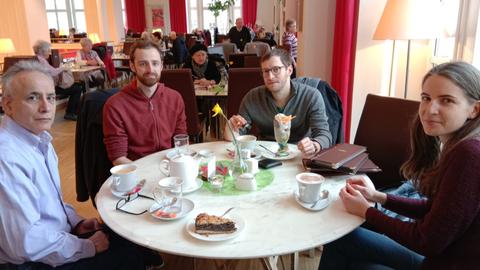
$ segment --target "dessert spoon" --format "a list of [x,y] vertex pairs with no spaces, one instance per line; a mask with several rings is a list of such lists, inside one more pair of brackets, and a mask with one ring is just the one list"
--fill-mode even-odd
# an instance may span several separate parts
[[329,191],[327,190],[322,190],[321,193],[321,195],[319,199],[313,203],[313,205],[309,208],[313,209],[316,206],[318,202],[328,197],[329,193]]
[[234,207],[230,207],[232,208],[228,209],[225,213],[218,217],[220,217],[220,218],[224,216],[233,209],[234,209]]

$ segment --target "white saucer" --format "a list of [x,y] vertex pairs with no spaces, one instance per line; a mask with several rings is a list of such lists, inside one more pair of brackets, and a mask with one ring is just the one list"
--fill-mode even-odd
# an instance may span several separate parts
[[129,196],[121,196],[124,194],[134,188],[142,179],[135,179],[135,186],[134,186],[126,191],[118,191],[115,186],[113,182],[113,180],[110,186],[111,193],[115,196],[119,198],[126,198]]
[[[193,237],[200,240],[207,241],[222,241],[234,238],[241,234],[245,229],[246,225],[245,221],[241,216],[234,213],[229,213],[223,217],[228,218],[234,221],[236,224],[237,231],[233,233],[229,234],[222,234],[202,235],[195,233],[195,218],[189,220],[186,226],[187,232]],[[224,213],[207,213],[212,215],[220,215]]]
[[[171,160],[174,156],[178,156],[177,155],[175,148],[174,150],[169,151],[166,155],[167,158]],[[190,149],[188,149],[186,154],[189,155],[193,156],[191,157],[196,157],[198,153],[194,150]]]
[[195,187],[191,187],[187,190],[183,189],[182,192],[184,194],[188,194],[193,192],[201,188],[203,184],[203,181],[201,179],[197,178],[195,179],[196,185]]
[[154,218],[168,221],[175,220],[185,217],[187,215],[192,212],[195,207],[195,204],[191,200],[184,198],[182,198],[182,209],[180,213],[178,213],[176,217],[172,218],[168,218],[159,216],[155,216],[156,213],[152,213],[150,212],[156,210],[161,207],[160,206],[159,204],[155,203],[153,204],[149,210],[150,213]]
[[[292,159],[296,157],[300,154],[300,151],[295,149],[291,149],[291,147],[288,151],[289,155],[284,157],[277,157],[271,153],[264,149],[260,150],[262,151],[262,155],[267,158],[277,160],[287,160]],[[275,153],[277,152],[279,148],[278,144],[276,144],[266,147],[270,150]]]
[[[262,152],[261,148],[257,147],[255,147],[254,150],[255,157],[252,157],[250,158],[257,159],[259,160],[262,156]],[[234,150],[228,149],[227,152],[230,153],[228,150],[230,150],[234,152]],[[229,155],[232,159],[233,157],[234,156],[229,154]],[[232,147],[234,147],[233,145]]]
[[312,208],[310,207],[314,204],[312,203],[306,203],[302,201],[299,199],[298,188],[293,191],[293,195],[297,203],[299,204],[306,209],[312,211],[318,211],[322,210],[328,206],[331,202],[331,195],[329,194],[330,195],[326,198],[319,201],[314,208]]

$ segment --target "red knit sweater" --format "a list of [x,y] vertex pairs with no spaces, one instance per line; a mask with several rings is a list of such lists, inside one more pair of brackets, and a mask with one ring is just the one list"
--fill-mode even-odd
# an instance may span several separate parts
[[388,195],[385,207],[395,212],[419,220],[414,223],[408,223],[388,217],[372,207],[366,211],[366,220],[372,224],[383,233],[400,244],[421,255],[425,256],[421,269],[479,269],[480,265],[480,183],[480,167],[477,163],[480,159],[480,138],[462,141],[452,152],[448,160],[446,170],[440,181],[440,185],[432,200],[418,200]]
[[174,90],[170,89],[159,83],[156,91],[150,99],[136,86],[137,81],[135,78],[131,84],[121,89],[121,91],[107,100],[103,110],[103,129],[105,137],[104,142],[106,146],[110,160],[113,161],[121,157],[126,157],[131,160],[135,160],[161,150],[172,148],[172,137],[177,134],[187,134],[187,129],[184,103],[180,94]]

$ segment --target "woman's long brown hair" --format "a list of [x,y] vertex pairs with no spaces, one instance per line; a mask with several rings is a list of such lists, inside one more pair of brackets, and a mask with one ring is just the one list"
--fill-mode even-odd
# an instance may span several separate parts
[[[444,172],[445,164],[448,160],[450,154],[457,144],[464,140],[474,137],[480,136],[480,118],[478,115],[472,119],[468,119],[463,126],[453,133],[449,140],[443,145],[443,149],[440,151],[440,141],[438,137],[434,136],[430,136],[425,133],[418,113],[412,122],[410,136],[410,153],[408,158],[402,166],[400,170],[403,175],[406,179],[412,179],[416,188],[428,198],[433,198],[439,183]],[[468,63],[462,62],[452,62],[443,64],[433,67],[425,76],[422,83],[422,87],[430,76],[436,75],[445,77],[463,90],[470,105],[480,99],[480,71]]]

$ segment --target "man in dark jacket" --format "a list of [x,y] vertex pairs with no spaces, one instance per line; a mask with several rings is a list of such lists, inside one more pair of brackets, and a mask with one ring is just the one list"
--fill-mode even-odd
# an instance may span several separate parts
[[231,28],[228,33],[230,37],[232,43],[235,43],[239,50],[243,52],[246,43],[251,42],[252,38],[251,37],[250,32],[247,27],[243,26],[243,19],[241,18],[237,18],[236,21],[236,26]]
[[176,33],[177,32],[172,31],[169,35],[172,42],[172,46],[171,50],[173,54],[174,62],[177,64],[182,64],[185,56],[189,55],[188,50],[185,44],[185,40],[182,38],[177,38]]

